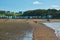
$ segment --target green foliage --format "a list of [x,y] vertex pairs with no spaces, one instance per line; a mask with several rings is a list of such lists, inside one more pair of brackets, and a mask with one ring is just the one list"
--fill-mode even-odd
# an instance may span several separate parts
[[0,14],[0,16],[5,16],[5,14]]
[[17,13],[13,14],[13,16],[22,16],[22,14],[18,14]]
[[22,15],[22,11],[20,11],[16,13],[16,12],[4,11],[0,11],[0,16],[41,16],[42,18],[45,17],[47,18],[47,15],[52,15],[52,18],[56,19],[60,19],[60,10],[52,9],[46,9],[48,10],[44,9],[38,9],[34,10],[30,10],[23,12],[23,13]]
[[52,19],[53,18],[59,19],[58,18],[60,19],[60,10],[52,9],[46,9],[48,10],[42,9],[38,9],[36,10],[32,10],[26,11],[22,14],[25,16],[43,16],[41,17],[46,16],[47,18],[47,15],[52,15]]
[[5,11],[0,11],[0,14],[5,14]]

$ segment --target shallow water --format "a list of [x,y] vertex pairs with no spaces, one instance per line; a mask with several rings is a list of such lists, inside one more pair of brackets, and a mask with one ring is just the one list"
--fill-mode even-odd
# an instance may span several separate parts
[[23,40],[33,40],[33,32],[26,32],[24,36]]
[[42,23],[49,27],[55,30],[55,32],[56,36],[60,37],[60,22],[45,22],[47,23]]

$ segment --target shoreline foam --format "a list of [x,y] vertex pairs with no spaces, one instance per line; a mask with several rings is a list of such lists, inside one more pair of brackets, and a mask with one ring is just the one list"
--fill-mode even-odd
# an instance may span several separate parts
[[59,23],[60,23],[60,22],[54,22],[52,23],[55,23],[55,27],[54,28],[53,24],[48,24],[51,23],[53,22],[48,22],[50,23],[46,24],[48,23],[43,23],[43,24],[52,29],[56,31],[55,32],[56,36],[60,39],[60,29],[57,29],[60,27],[56,28],[57,27],[56,24]]

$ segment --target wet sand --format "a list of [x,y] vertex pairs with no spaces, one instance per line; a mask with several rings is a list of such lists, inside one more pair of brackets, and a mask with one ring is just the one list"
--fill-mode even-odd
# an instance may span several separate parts
[[34,27],[33,40],[59,40],[55,34],[54,32],[56,32],[54,30],[46,26],[41,23],[40,24],[36,23],[35,23],[32,21],[30,21],[30,24]]
[[[17,27],[19,22],[24,22],[24,23],[27,22],[29,24],[28,26],[32,26],[34,28],[34,32],[33,32],[33,40],[60,40],[56,37],[55,33],[54,33],[55,31],[53,29],[49,28],[48,27],[42,24],[43,22],[47,22],[47,20],[46,19],[45,20],[41,19],[39,20],[39,19],[37,19],[35,20],[35,19],[29,19],[29,20],[26,20],[26,19],[10,19],[6,21],[6,19],[3,20],[3,19],[1,19],[2,20],[2,22],[0,21],[0,23],[7,23],[8,22],[9,23],[9,22],[12,22],[12,23],[17,23]],[[59,20],[55,20],[55,19],[54,20],[51,20],[51,22],[55,22],[56,21],[56,22],[60,22],[60,19]],[[16,28],[13,28],[12,30],[10,30],[10,32],[13,30],[14,31],[14,33],[18,31],[14,31]],[[34,21],[37,21],[41,23],[35,23]],[[19,27],[17,29],[19,29],[18,32],[20,31]],[[27,26],[26,24],[25,26]],[[4,40],[3,38],[2,40]],[[7,29],[7,27],[6,28]],[[20,24],[19,24],[20,25]],[[14,25],[15,26],[15,25]],[[24,26],[24,25],[23,25]],[[11,28],[10,28],[11,29]],[[14,30],[13,29],[14,29]],[[18,33],[17,34],[18,34]],[[3,37],[3,36],[2,37]]]
[[[2,19],[2,22],[0,19],[0,40],[23,40],[25,36],[25,35],[29,34],[29,31],[30,33],[33,28],[24,20],[18,20],[13,19],[11,20],[12,19],[8,20],[3,19],[5,20]],[[28,32],[27,34],[25,33]]]

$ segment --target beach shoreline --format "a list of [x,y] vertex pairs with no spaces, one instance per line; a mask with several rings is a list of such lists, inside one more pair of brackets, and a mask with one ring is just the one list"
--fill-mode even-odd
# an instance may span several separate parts
[[[44,19],[0,19],[0,23],[6,23],[10,22],[15,23],[23,22],[27,22],[28,24],[34,28],[33,36],[33,40],[60,40],[60,39],[58,39],[54,32],[56,32],[54,30],[50,28],[45,25],[44,25],[41,23],[48,22],[47,19],[42,20]],[[51,19],[50,22],[56,22],[54,21],[59,22],[60,22],[60,19]],[[37,23],[34,22],[37,21]]]
[[[33,40],[60,40],[56,35],[55,32],[55,30],[51,29],[53,28],[48,27],[45,25],[41,23],[40,24],[38,23],[34,23],[32,21],[30,22],[33,27],[34,27],[34,29]],[[32,22],[32,23],[31,23],[31,22]]]
[[[56,28],[52,28],[54,27],[55,27],[55,26],[52,26],[53,27],[51,28],[52,27],[47,24],[45,23],[42,24],[44,25],[51,29],[55,31],[54,32],[59,39],[60,39],[60,33],[59,35],[60,30],[56,29]],[[60,22],[49,22],[50,23],[60,23]],[[59,26],[56,26],[57,27]],[[48,22],[47,22],[47,23],[48,23]],[[53,25],[53,24],[52,24],[52,25]]]

